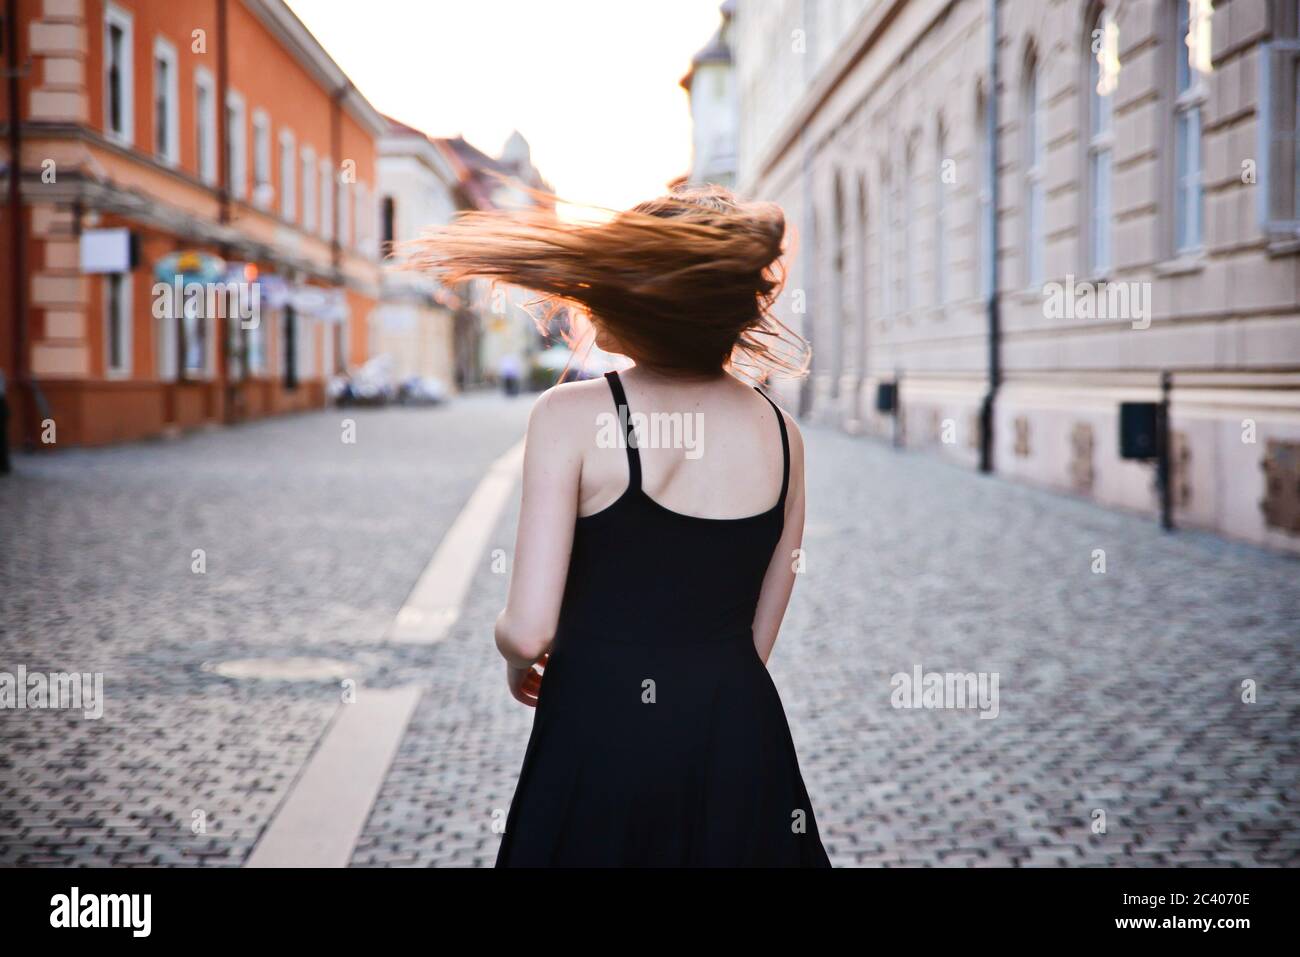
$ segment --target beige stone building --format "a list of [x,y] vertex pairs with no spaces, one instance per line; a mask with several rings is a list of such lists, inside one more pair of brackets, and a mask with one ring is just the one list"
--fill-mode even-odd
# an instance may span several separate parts
[[[1300,2],[1281,0],[738,0],[732,30],[739,109],[740,190],[782,203],[796,235],[789,281],[778,310],[814,344],[813,376],[790,399],[811,417],[934,452],[1010,477],[1091,497],[1104,505],[1157,515],[1161,502],[1152,463],[1120,458],[1119,404],[1160,401],[1168,375],[1169,504],[1176,523],[1300,553],[1300,174],[1295,116],[1300,97]],[[877,411],[880,384],[897,383],[898,416]]]

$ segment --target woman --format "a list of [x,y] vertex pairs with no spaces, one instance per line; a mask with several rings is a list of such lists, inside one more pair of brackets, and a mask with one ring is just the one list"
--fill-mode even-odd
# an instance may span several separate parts
[[730,371],[747,367],[755,380],[774,370],[803,374],[806,347],[769,314],[784,233],[784,216],[773,204],[740,204],[723,189],[711,187],[674,193],[599,223],[562,223],[546,211],[472,214],[420,241],[416,262],[454,282],[478,276],[537,290],[549,303],[578,308],[593,325],[598,346],[636,362],[630,371],[552,388],[537,401],[528,424],[521,511],[507,604],[495,627],[511,694],[537,711],[497,866],[828,866],[779,697],[766,668],[793,586],[804,521],[803,444],[796,424],[762,393],[741,383]]

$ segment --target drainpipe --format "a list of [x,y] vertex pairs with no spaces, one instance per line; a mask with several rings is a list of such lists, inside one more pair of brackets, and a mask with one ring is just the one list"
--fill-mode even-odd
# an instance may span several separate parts
[[[25,374],[27,339],[27,321],[25,295],[25,243],[20,181],[22,149],[19,45],[21,31],[17,14],[17,0],[5,0],[5,32],[9,40],[7,56],[8,132],[10,163],[8,174],[8,204],[10,212],[12,272],[11,292],[13,315],[12,343],[13,355],[13,391],[16,401],[16,445],[26,445],[29,440],[30,410],[23,405],[24,386],[30,399],[31,390]],[[8,435],[0,435],[0,442],[8,443]]]
[[980,411],[981,431],[979,471],[990,474],[994,468],[994,413],[996,396],[1002,380],[999,284],[1000,265],[998,228],[999,180],[998,172],[999,154],[998,143],[1000,0],[989,0],[989,36],[988,59],[989,88],[986,109],[987,174],[989,178],[989,202],[987,231],[989,251],[989,287],[986,304],[988,328],[988,380]]
[[[345,83],[335,89],[331,97],[330,128],[331,150],[330,191],[332,204],[334,208],[331,226],[331,251],[332,267],[336,274],[342,274],[342,253],[340,231],[342,216],[342,191],[337,188],[339,182],[338,173],[342,163],[342,119],[341,115],[343,101],[349,89],[349,85]],[[340,276],[336,275],[336,280],[341,282]]]

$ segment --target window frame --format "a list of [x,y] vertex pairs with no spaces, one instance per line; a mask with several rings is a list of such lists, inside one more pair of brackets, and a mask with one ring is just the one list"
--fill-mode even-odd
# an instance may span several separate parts
[[[159,161],[172,168],[179,166],[180,160],[179,99],[179,64],[177,50],[174,44],[162,36],[157,36],[154,41],[151,61],[152,73],[152,95],[154,135],[153,149],[154,155]],[[160,151],[157,123],[159,92],[158,88],[157,66],[161,62],[168,66],[168,81],[165,93],[166,101],[163,105],[166,116],[166,141]]]
[[882,168],[880,197],[881,207],[879,232],[878,236],[880,296],[879,300],[880,312],[879,317],[882,324],[887,322],[893,318],[895,303],[894,277],[893,218],[895,201],[892,168],[886,163]]
[[299,157],[295,135],[291,129],[282,127],[278,139],[280,152],[279,159],[279,211],[281,218],[288,222],[296,222],[298,214],[297,203],[297,177],[299,165]]
[[227,188],[231,197],[242,200],[248,199],[248,118],[246,102],[242,94],[233,89],[228,89],[223,117],[226,123],[227,179]]
[[[1203,251],[1205,219],[1205,167],[1203,145],[1203,127],[1205,107],[1209,94],[1209,85],[1191,61],[1186,42],[1187,33],[1191,30],[1191,0],[1173,0],[1175,8],[1172,19],[1173,67],[1171,107],[1172,111],[1171,150],[1171,215],[1170,230],[1172,254],[1177,258],[1192,257]],[[1179,137],[1184,121],[1195,117],[1195,139],[1187,141],[1195,160],[1195,172],[1184,173]],[[1180,232],[1180,225],[1190,220],[1189,212],[1195,214],[1195,235],[1185,242]],[[1181,202],[1185,181],[1194,179],[1195,192],[1189,194],[1185,205]],[[1186,89],[1179,89],[1179,74],[1182,63],[1186,63],[1188,82]],[[1187,14],[1186,30],[1181,18],[1183,13]]]
[[302,204],[301,227],[305,232],[314,234],[318,228],[317,204],[318,198],[316,155],[314,148],[309,144],[303,144],[299,150]]
[[[1282,33],[1280,24],[1273,39],[1260,45],[1258,87],[1259,91],[1257,213],[1261,233],[1271,241],[1300,241],[1300,29],[1295,36]],[[1274,118],[1274,82],[1285,77],[1277,65],[1279,59],[1284,57],[1291,61],[1290,76],[1296,93],[1284,101],[1283,109],[1289,112],[1291,143],[1291,160],[1294,170],[1291,184],[1291,217],[1286,217],[1278,207],[1276,192],[1287,184],[1281,175],[1274,180],[1273,143],[1287,132],[1278,135]]]
[[331,242],[335,239],[335,225],[334,204],[337,179],[334,174],[334,164],[331,157],[325,155],[319,159],[319,196],[318,225],[321,238]]
[[[133,14],[111,2],[105,2],[103,20],[103,128],[106,139],[123,146],[134,146],[134,39]],[[112,98],[113,86],[110,79],[113,62],[111,40],[113,26],[121,31],[124,66],[119,63],[119,81],[118,90],[121,101],[119,111],[121,130],[112,127]]]
[[948,133],[941,115],[936,123],[935,138],[936,168],[935,172],[937,186],[935,196],[933,266],[934,270],[933,285],[935,292],[935,309],[942,316],[948,301],[948,286],[947,263],[948,248],[946,232],[947,208],[947,184],[944,179]]
[[1045,121],[1041,76],[1041,66],[1035,53],[1031,51],[1026,57],[1021,86],[1023,197],[1022,219],[1024,224],[1024,234],[1022,238],[1024,286],[1031,291],[1041,286],[1045,280],[1046,239],[1045,218],[1046,205],[1045,184],[1046,145],[1043,136]]
[[[1087,273],[1097,279],[1105,278],[1114,268],[1114,92],[1100,93],[1097,88],[1102,78],[1099,54],[1092,51],[1093,32],[1106,30],[1108,20],[1118,30],[1114,10],[1106,3],[1097,4],[1084,32],[1085,56],[1084,86],[1086,90],[1084,102],[1085,157],[1083,186],[1084,204],[1082,222],[1084,226]],[[1102,186],[1103,161],[1105,165],[1104,190]]]
[[[133,358],[132,273],[123,271],[105,273],[103,287],[104,365],[106,379],[128,379],[132,376]],[[113,335],[112,320],[114,304],[119,314],[118,336]],[[113,365],[112,356],[116,344],[121,360],[118,365]],[[115,285],[117,294],[114,302]]]
[[[194,82],[196,171],[200,180],[208,186],[218,186],[220,176],[217,138],[217,97],[215,80],[210,70],[199,65],[195,69]],[[202,108],[202,93],[207,95],[209,110],[205,121]]]
[[251,195],[254,205],[261,209],[268,210],[274,207],[274,189],[272,169],[272,128],[269,116],[265,110],[259,107],[253,110],[251,118],[252,140],[252,191]]
[[901,311],[904,316],[911,316],[919,307],[919,270],[921,258],[919,254],[920,231],[917,227],[918,202],[916,192],[918,156],[920,150],[919,135],[914,133],[909,139],[904,158],[901,235],[901,250],[903,257],[903,306]]

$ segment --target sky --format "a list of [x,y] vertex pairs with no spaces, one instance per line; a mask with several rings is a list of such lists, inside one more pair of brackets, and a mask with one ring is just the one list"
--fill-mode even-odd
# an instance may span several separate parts
[[530,143],[534,163],[563,199],[621,210],[665,191],[668,181],[688,171],[691,157],[689,104],[679,80],[719,24],[718,0],[287,0],[291,8],[378,110],[437,137],[461,134],[488,154],[497,155],[512,130],[518,129]]

